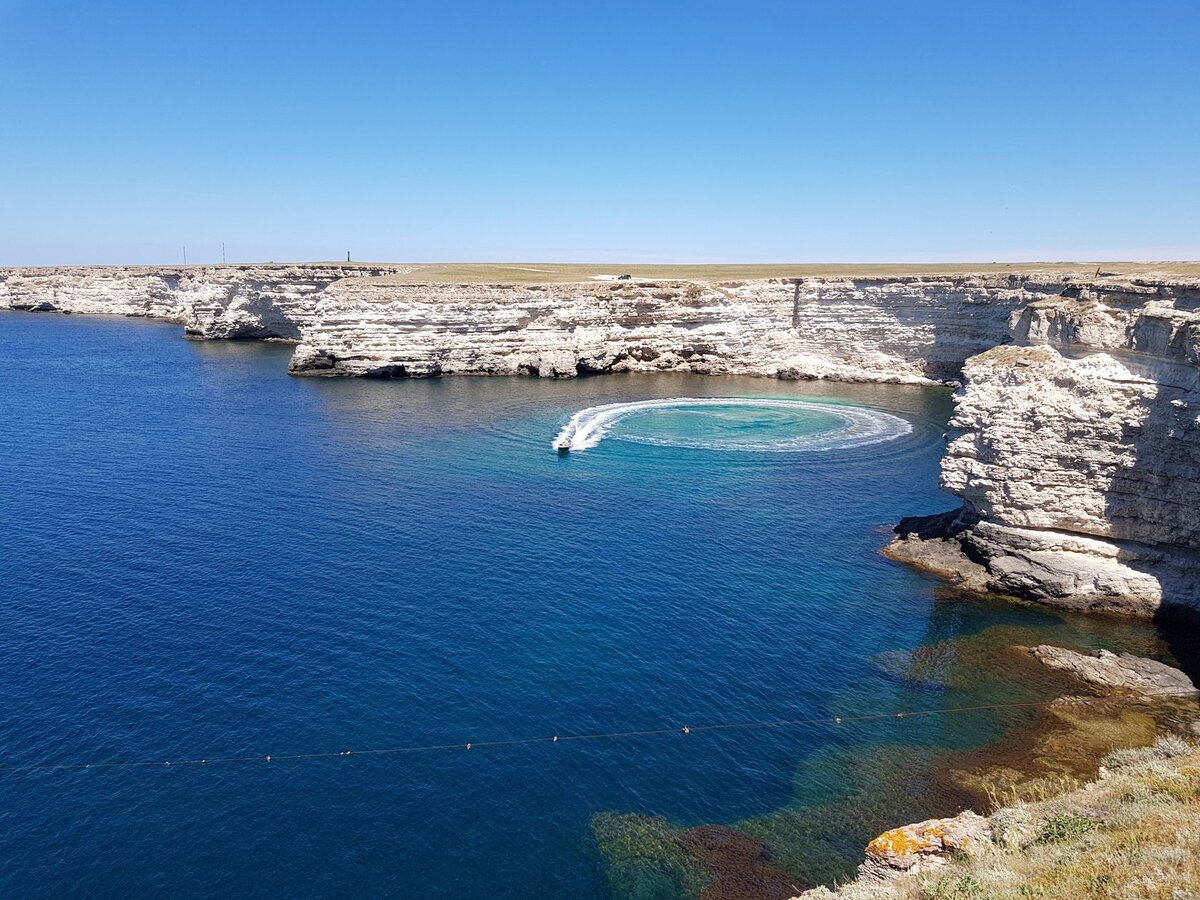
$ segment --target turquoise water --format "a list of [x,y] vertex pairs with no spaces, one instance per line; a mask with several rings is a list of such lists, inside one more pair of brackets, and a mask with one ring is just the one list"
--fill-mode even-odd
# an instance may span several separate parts
[[745,446],[776,444],[786,445],[840,428],[841,420],[828,413],[807,410],[794,412],[784,409],[745,407],[667,410],[655,413],[644,413],[623,422],[618,439],[669,446],[690,446],[706,449],[741,449]]
[[[266,896],[600,896],[640,889],[615,879],[589,825],[598,812],[661,814],[675,825],[778,821],[778,813],[856,790],[855,766],[888,746],[974,746],[998,736],[1001,720],[985,716],[857,728],[778,728],[465,749],[467,743],[946,705],[952,689],[905,680],[876,656],[1005,625],[1063,631],[1065,620],[1041,610],[939,599],[932,580],[881,558],[885,522],[951,505],[936,483],[950,393],[937,389],[635,375],[565,381],[460,378],[414,381],[288,379],[286,346],[180,341],[177,326],[140,321],[0,314],[0,766],[291,754],[434,744],[463,745],[442,751],[200,766],[0,771],[0,893],[9,896],[164,894]],[[549,442],[583,408],[655,398],[716,396],[809,400],[828,408],[671,408],[632,414],[586,452],[555,454]],[[841,428],[838,407],[876,410],[906,426],[886,441],[821,451],[770,448]],[[846,867],[857,861],[858,836],[830,834]]]

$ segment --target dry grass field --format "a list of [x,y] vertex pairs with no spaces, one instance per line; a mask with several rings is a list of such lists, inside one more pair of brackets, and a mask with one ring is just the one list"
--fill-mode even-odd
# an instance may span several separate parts
[[0,274],[84,272],[88,270],[122,269],[147,272],[274,268],[313,266],[338,268],[350,271],[383,268],[402,270],[399,274],[372,276],[385,283],[498,284],[534,284],[577,283],[628,275],[634,280],[654,280],[718,282],[815,277],[836,278],[939,277],[962,275],[998,275],[1043,273],[1052,275],[1133,277],[1148,276],[1200,279],[1200,261],[1126,262],[1065,262],[1041,261],[1006,263],[811,263],[679,265],[600,263],[404,263],[321,261],[211,263],[151,266],[131,265],[0,267]]
[[476,283],[562,283],[588,281],[598,276],[630,275],[635,279],[659,279],[704,281],[708,282],[775,278],[836,277],[940,276],[966,274],[1004,274],[1038,272],[1095,277],[1097,273],[1125,276],[1148,275],[1167,275],[1179,277],[1200,277],[1200,262],[1102,262],[1029,262],[1025,263],[899,264],[788,264],[659,265],[499,263],[459,263],[411,264],[411,273],[384,277],[397,282]]

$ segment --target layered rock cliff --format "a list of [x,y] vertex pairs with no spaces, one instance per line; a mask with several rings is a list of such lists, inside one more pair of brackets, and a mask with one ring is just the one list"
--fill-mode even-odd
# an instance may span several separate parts
[[910,381],[954,379],[966,357],[1005,338],[1010,312],[1061,288],[1037,282],[962,278],[930,281],[911,279],[836,281],[812,278],[801,283],[798,302],[794,283],[777,280],[726,283],[660,282],[554,285],[407,285],[376,278],[342,283],[331,289],[329,307],[337,311],[305,330],[291,368],[299,374],[414,375],[449,373],[572,375],[579,373],[662,370],[789,377],[826,377],[847,380]]
[[302,327],[316,311],[317,298],[334,283],[348,279],[396,274],[408,271],[406,267],[332,264],[268,265],[249,266],[133,267],[85,267],[0,269],[0,309],[152,317],[183,323],[186,336],[207,339],[275,339],[299,341]]
[[943,485],[963,499],[963,508],[945,516],[903,521],[890,553],[977,587],[1072,607],[1147,614],[1162,610],[1200,609],[1200,282],[1099,283],[1068,288],[1061,297],[1036,301],[1013,316],[1013,345],[996,347],[966,362],[943,464]]
[[827,279],[775,279],[718,283],[694,281],[590,282],[558,284],[459,284],[414,282],[404,267],[300,265],[195,267],[174,269],[104,268],[0,270],[0,308],[153,316],[181,322],[188,336],[198,338],[275,338],[298,342],[290,371],[307,375],[423,376],[442,374],[534,374],[556,377],[607,371],[683,371],[799,378],[914,382],[955,380],[965,358],[1007,339],[1009,315],[1034,301],[1059,294],[1065,283],[1062,276],[970,276]]

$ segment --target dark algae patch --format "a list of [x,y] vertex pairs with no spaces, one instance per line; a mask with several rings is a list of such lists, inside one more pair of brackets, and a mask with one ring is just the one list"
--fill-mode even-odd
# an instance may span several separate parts
[[609,880],[615,896],[651,900],[685,897],[707,900],[772,900],[794,896],[800,887],[785,871],[771,863],[762,842],[749,835],[721,825],[703,825],[687,829],[673,828],[665,818],[631,814],[601,813],[592,818],[592,829],[606,862]]

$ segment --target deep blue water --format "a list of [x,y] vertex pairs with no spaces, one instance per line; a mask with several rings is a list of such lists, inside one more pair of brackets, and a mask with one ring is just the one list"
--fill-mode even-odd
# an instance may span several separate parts
[[[177,326],[142,321],[3,314],[0,326],[0,766],[301,753],[795,718],[945,701],[895,681],[871,662],[874,654],[978,630],[999,620],[1050,622],[1049,614],[988,606],[938,608],[932,580],[879,557],[881,523],[951,505],[936,485],[949,392],[909,387],[828,385],[661,375],[569,380],[454,378],[423,381],[301,380],[285,376],[289,347],[182,341]],[[660,813],[679,825],[745,820],[797,802],[797,767],[835,740],[828,730],[796,728],[231,765],[0,772],[0,895],[326,895],[607,897],[604,863],[587,824],[596,811]],[[549,443],[572,413],[595,404],[658,397],[722,395],[804,398],[864,404],[905,418],[913,432],[890,442],[819,454],[716,451],[622,441],[619,426],[593,450],[560,458]],[[726,411],[711,423],[720,430],[804,432],[830,423]],[[703,434],[703,413],[669,412],[624,426],[660,439],[674,429]],[[913,724],[930,745],[979,742],[954,728]]]

